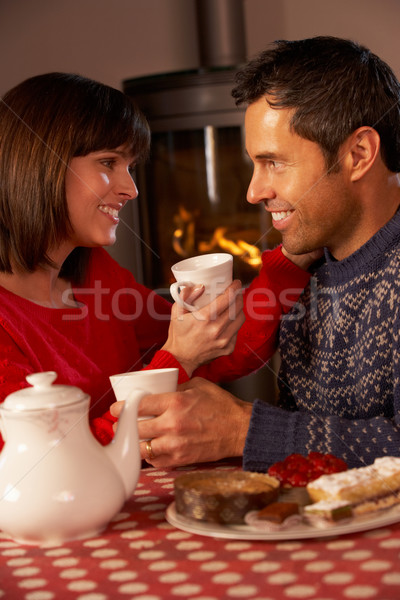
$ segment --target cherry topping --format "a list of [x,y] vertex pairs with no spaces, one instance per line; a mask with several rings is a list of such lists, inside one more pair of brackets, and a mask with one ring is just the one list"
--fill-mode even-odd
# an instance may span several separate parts
[[347,470],[347,465],[344,460],[338,458],[331,454],[323,454],[319,452],[310,452],[307,457],[297,453],[293,453],[284,459],[270,466],[268,470],[268,474],[278,479],[283,487],[305,487],[309,482],[314,480],[324,474],[329,474],[342,471]]

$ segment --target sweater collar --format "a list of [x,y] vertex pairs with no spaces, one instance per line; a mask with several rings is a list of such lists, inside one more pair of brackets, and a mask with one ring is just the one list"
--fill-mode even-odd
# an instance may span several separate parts
[[400,242],[400,207],[391,219],[373,236],[363,245],[351,255],[340,261],[336,260],[327,248],[324,248],[325,260],[324,265],[317,272],[324,272],[330,276],[351,277],[361,272],[370,271],[377,268],[381,261],[383,256],[389,251],[393,250],[394,246]]

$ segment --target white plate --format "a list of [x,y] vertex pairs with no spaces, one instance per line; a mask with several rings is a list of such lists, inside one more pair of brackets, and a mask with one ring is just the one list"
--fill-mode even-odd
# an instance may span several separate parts
[[288,529],[272,532],[259,531],[248,525],[221,525],[214,523],[203,522],[184,517],[176,512],[175,501],[166,509],[166,518],[169,523],[179,529],[195,534],[212,537],[240,540],[263,540],[267,541],[282,540],[291,540],[328,537],[364,531],[393,524],[400,521],[400,510],[399,506],[379,512],[373,516],[357,517],[342,524],[335,524],[323,529],[318,528],[302,523]]

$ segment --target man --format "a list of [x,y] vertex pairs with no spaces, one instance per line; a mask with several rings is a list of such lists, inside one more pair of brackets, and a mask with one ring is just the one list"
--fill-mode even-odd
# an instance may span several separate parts
[[281,322],[279,341],[281,358],[279,406],[271,406],[264,397],[249,405],[203,379],[193,379],[177,393],[144,398],[139,413],[156,415],[156,419],[140,423],[140,438],[151,438],[152,462],[155,466],[171,466],[243,455],[244,469],[264,472],[269,465],[294,452],[322,451],[342,457],[351,467],[372,463],[378,455],[400,455],[400,302],[400,184],[397,174],[400,170],[400,85],[389,67],[367,49],[348,41],[327,36],[304,40],[279,42],[239,71],[233,95],[238,104],[246,104],[246,148],[255,168],[246,199],[253,204],[263,203],[272,216],[273,226],[281,232],[284,251],[297,255],[324,249],[324,257],[297,303]]

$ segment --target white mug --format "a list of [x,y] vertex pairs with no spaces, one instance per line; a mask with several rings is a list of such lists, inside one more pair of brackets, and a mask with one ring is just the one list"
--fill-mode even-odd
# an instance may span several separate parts
[[[109,377],[115,396],[118,401],[125,401],[133,390],[142,390],[149,394],[155,394],[176,391],[179,372],[179,368],[166,368],[158,369],[146,370],[122,373],[113,375]],[[153,414],[148,416],[138,417],[138,420],[153,418]]]
[[[232,255],[225,253],[214,253],[201,255],[189,258],[181,261],[172,266],[171,270],[176,280],[170,287],[170,292],[173,300],[190,311],[194,311],[208,304],[224,291],[232,282],[233,259]],[[194,287],[200,285],[204,285],[204,292],[194,301],[193,305],[183,301],[179,294],[180,290],[185,287]]]

